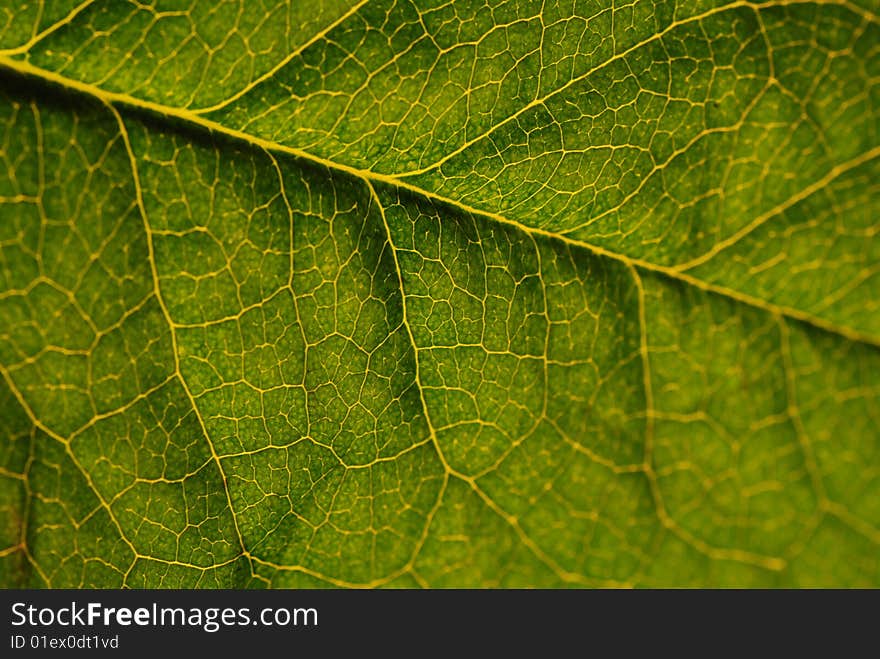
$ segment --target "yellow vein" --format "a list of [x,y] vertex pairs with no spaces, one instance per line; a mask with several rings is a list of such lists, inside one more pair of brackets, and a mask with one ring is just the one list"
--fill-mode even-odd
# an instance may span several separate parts
[[811,184],[805,187],[776,206],[762,214],[730,236],[719,242],[704,254],[689,261],[676,265],[674,269],[683,271],[694,268],[709,261],[719,253],[729,248],[770,220],[802,201],[825,188],[835,180],[850,171],[880,156],[880,146],[877,146],[843,163],[836,165],[823,176]]
[[[581,576],[565,570],[540,548],[524,531],[516,518],[505,511],[487,495],[477,483],[476,479],[453,468],[447,460],[437,437],[434,425],[431,420],[427,403],[424,396],[424,387],[420,377],[417,345],[408,320],[403,278],[392,236],[382,204],[372,183],[368,180],[366,182],[384,226],[396,271],[402,304],[402,323],[405,328],[412,346],[415,373],[414,377],[431,440],[447,474],[467,483],[486,505],[513,528],[523,543],[535,556],[549,567],[564,581],[586,584]],[[442,496],[443,491],[437,496]]]
[[194,397],[184,377],[180,366],[178,345],[175,327],[160,288],[160,281],[156,263],[152,234],[143,200],[142,190],[136,161],[126,126],[121,116],[112,104],[107,105],[117,122],[130,163],[138,205],[147,239],[148,256],[156,297],[168,326],[171,335],[175,372],[197,419],[223,482],[223,489],[242,554],[250,559],[238,523],[224,470]]
[[[73,9],[65,16],[42,31],[34,34],[25,44],[13,48],[0,50],[0,54],[5,55],[15,55],[24,54],[40,41],[65,26],[71,23],[80,13],[93,4],[96,0],[87,0]],[[39,19],[34,26],[34,31],[38,26]]]
[[442,463],[447,473],[455,473],[447,461],[441,448],[435,430],[435,426],[431,421],[426,400],[424,396],[424,387],[421,381],[420,375],[417,344],[408,319],[406,297],[402,272],[397,254],[397,249],[394,244],[391,231],[385,213],[384,208],[372,183],[366,181],[367,185],[370,191],[372,201],[375,203],[386,234],[388,243],[392,256],[401,297],[402,313],[402,322],[413,350],[414,372],[414,379],[419,392],[421,405],[431,440]]
[[738,0],[724,5],[715,7],[696,15],[679,20],[672,21],[666,28],[635,44],[595,66],[541,97],[536,98],[501,121],[467,141],[457,148],[431,164],[416,170],[399,173],[398,176],[415,176],[438,168],[476,143],[484,139],[499,128],[515,120],[530,110],[542,105],[549,99],[563,92],[613,63],[622,59],[645,46],[663,38],[671,32],[685,25],[702,21],[715,15],[736,9],[749,8],[756,10],[782,6],[805,4],[824,4],[844,6],[863,16],[868,12],[858,11],[849,5],[848,0],[826,0],[822,2],[815,0],[775,0],[759,3],[752,0]]
[[128,570],[132,568],[140,555],[135,546],[125,533],[121,524],[109,504],[98,489],[90,475],[73,452],[70,441],[62,436],[40,421],[4,367],[0,367],[0,373],[14,397],[32,425],[38,430],[59,443],[64,447],[65,453],[79,472],[116,528],[121,540],[128,546],[133,555],[132,563]]
[[215,105],[191,109],[194,114],[203,114],[222,109],[245,95],[260,84],[271,78],[279,71],[313,44],[326,37],[328,33],[359,11],[370,0],[361,0],[350,9],[325,28],[320,31],[303,44],[291,52],[270,69],[237,92]]

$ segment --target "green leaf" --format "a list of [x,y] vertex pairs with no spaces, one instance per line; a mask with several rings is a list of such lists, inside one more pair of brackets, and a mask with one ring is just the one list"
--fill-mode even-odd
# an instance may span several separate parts
[[550,2],[282,2],[144,3],[85,0],[0,12],[0,586],[104,587],[519,586],[880,586],[880,171],[880,24],[877,0]]

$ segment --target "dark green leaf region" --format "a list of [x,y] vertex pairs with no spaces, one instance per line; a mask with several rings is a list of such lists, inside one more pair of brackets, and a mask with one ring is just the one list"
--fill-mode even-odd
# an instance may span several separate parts
[[0,587],[457,587],[880,586],[880,0],[365,0],[359,1],[37,0],[0,6]]

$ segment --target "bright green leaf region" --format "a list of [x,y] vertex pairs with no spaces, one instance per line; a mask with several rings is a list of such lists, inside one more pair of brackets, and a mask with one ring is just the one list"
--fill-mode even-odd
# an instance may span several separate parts
[[247,1],[4,0],[0,5],[0,581],[4,587],[303,587],[880,586],[880,0],[479,0]]

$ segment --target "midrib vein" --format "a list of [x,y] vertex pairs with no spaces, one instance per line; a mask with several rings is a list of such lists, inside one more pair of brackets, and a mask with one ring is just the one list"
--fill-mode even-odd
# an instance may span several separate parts
[[106,90],[35,66],[27,62],[0,55],[0,68],[91,97],[113,107],[122,106],[178,121],[186,125],[228,137],[271,152],[282,153],[373,183],[379,183],[401,189],[466,213],[492,220],[532,235],[561,242],[628,265],[643,271],[659,274],[668,278],[772,314],[786,317],[855,342],[880,348],[880,338],[845,326],[841,326],[797,308],[775,304],[740,291],[708,282],[671,267],[622,254],[588,242],[551,231],[529,226],[500,214],[477,208],[410,183],[398,177],[358,168],[321,157],[306,151],[231,128],[206,118],[190,110],[163,105],[126,94]]

